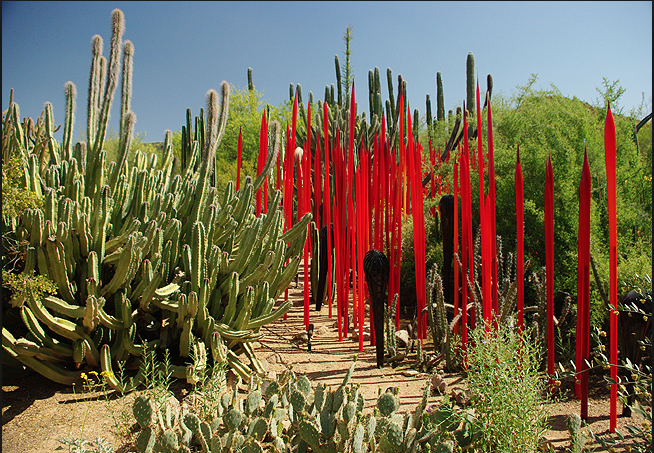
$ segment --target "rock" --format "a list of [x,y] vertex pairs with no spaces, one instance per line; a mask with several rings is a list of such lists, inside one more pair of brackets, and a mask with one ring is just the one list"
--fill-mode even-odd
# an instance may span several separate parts
[[439,374],[436,374],[432,376],[431,381],[432,387],[437,388],[443,381],[443,376]]
[[431,380],[432,388],[436,393],[437,390],[441,394],[445,394],[447,389],[447,384],[444,380],[442,375],[438,374],[437,374],[433,376],[432,376]]
[[416,370],[410,369],[412,370],[405,370],[402,374],[407,377],[414,377],[420,374],[417,370]]
[[304,344],[308,342],[308,333],[306,332],[300,332],[293,337],[293,342],[296,343],[300,343]]
[[397,342],[398,347],[406,347],[409,343],[410,338],[409,336],[409,332],[406,330],[400,330],[395,332],[395,335]]
[[270,362],[269,362],[266,360],[260,360],[259,362],[262,368],[265,372],[269,372],[268,371],[270,367]]
[[451,396],[457,403],[457,404],[465,406],[466,405],[470,404],[470,399],[464,390],[456,388],[451,391]]
[[[369,325],[364,325],[362,331],[363,329],[363,341],[369,341],[370,339],[370,329]],[[351,338],[356,341],[358,341],[359,337],[359,330],[358,325],[357,327],[352,329],[352,331]]]
[[331,332],[331,329],[327,326],[325,325],[319,328],[314,332],[314,336],[324,336]]

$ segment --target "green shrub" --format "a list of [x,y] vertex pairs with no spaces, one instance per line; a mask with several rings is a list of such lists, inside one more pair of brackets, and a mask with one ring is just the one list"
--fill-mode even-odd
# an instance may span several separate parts
[[533,452],[538,450],[540,437],[546,432],[548,412],[545,405],[547,398],[544,394],[546,382],[538,371],[540,362],[538,346],[525,334],[521,334],[511,326],[500,325],[497,331],[479,324],[472,334],[472,343],[467,352],[468,368],[468,384],[471,400],[478,422],[482,424],[483,437],[481,443],[485,451],[510,451]]

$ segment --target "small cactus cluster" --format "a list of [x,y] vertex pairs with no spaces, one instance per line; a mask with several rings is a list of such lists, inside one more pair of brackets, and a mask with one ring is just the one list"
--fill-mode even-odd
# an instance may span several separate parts
[[[250,344],[261,337],[260,328],[284,315],[293,304],[288,301],[275,308],[276,300],[296,274],[312,214],[308,213],[285,233],[280,190],[272,195],[267,214],[254,215],[254,195],[272,169],[281,143],[278,124],[271,126],[267,163],[255,180],[248,176],[241,190],[235,191],[232,181],[219,190],[213,181],[216,150],[223,135],[228,114],[229,85],[223,81],[221,97],[214,89],[207,94],[207,117],[196,118],[194,132],[189,110],[183,134],[181,167],[173,154],[172,132],[166,132],[161,163],[156,154],[129,153],[135,118],[130,109],[132,44],[122,41],[124,14],[115,9],[109,63],[102,55],[102,38],[94,37],[89,93],[88,141],[71,145],[75,104],[75,87],[67,83],[67,103],[64,141],[60,146],[52,136],[54,128],[51,105],[47,103],[42,127],[38,130],[47,140],[34,144],[31,140],[30,121],[21,121],[17,104],[12,103],[3,122],[3,155],[17,155],[23,160],[25,187],[43,197],[43,207],[26,209],[12,221],[12,235],[26,245],[24,273],[46,276],[57,285],[57,294],[42,298],[30,293],[15,293],[10,301],[17,323],[3,325],[3,351],[16,362],[31,368],[51,380],[68,385],[80,380],[80,372],[102,368],[111,388],[127,392],[140,383],[140,375],[127,387],[112,374],[114,364],[127,362],[126,368],[137,368],[147,342],[160,350],[171,349],[173,356],[172,376],[194,383],[203,367],[226,362],[244,381],[263,370]],[[120,76],[120,56],[125,52],[121,104],[121,135],[116,162],[108,162],[104,144],[109,111]],[[185,364],[194,351],[194,365]]]
[[582,421],[578,413],[573,413],[568,416],[567,422],[567,429],[570,435],[571,439],[571,445],[569,451],[572,453],[581,453],[584,451],[584,447],[587,441],[585,434],[581,431]]
[[298,376],[291,370],[285,371],[277,380],[265,381],[255,378],[249,382],[246,396],[239,396],[240,378],[232,390],[223,392],[215,414],[202,418],[185,406],[181,409],[173,396],[153,397],[142,393],[133,403],[133,414],[141,430],[135,443],[139,453],[161,452],[185,452],[196,451],[198,447],[205,453],[226,452],[356,452],[391,452],[453,451],[454,445],[464,445],[470,430],[460,421],[473,416],[466,413],[463,417],[450,406],[444,405],[438,410],[427,412],[427,406],[430,389],[428,385],[419,404],[413,412],[397,413],[400,406],[397,388],[381,393],[371,414],[363,415],[364,399],[358,386],[350,382],[356,363],[356,358],[340,385],[334,390],[320,384],[313,389],[306,375]]

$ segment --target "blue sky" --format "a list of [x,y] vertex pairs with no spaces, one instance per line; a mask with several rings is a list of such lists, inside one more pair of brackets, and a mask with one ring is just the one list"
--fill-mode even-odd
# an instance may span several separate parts
[[[435,115],[436,72],[442,72],[445,107],[452,110],[465,96],[465,65],[468,52],[473,52],[482,93],[488,72],[494,76],[494,91],[512,95],[517,85],[525,85],[531,74],[538,74],[537,88],[557,87],[563,95],[594,103],[604,76],[627,89],[620,101],[626,112],[640,105],[643,91],[648,113],[652,107],[652,2],[199,2],[2,2],[2,110],[7,108],[12,87],[22,116],[39,117],[45,101],[53,103],[56,124],[64,121],[64,82],[74,81],[78,91],[75,140],[86,121],[86,96],[91,58],[91,37],[97,33],[104,38],[104,56],[108,55],[111,10],[118,7],[125,13],[126,30],[123,38],[131,40],[135,47],[132,109],[137,117],[136,132],[147,132],[145,141],[161,141],[166,129],[180,130],[189,106],[195,116],[205,104],[205,93],[225,80],[240,88],[247,87],[247,67],[253,67],[254,83],[266,102],[276,105],[289,98],[289,83],[301,84],[305,101],[312,90],[315,99],[323,99],[325,86],[335,82],[334,54],[344,62],[343,34],[349,23],[352,27],[352,58],[359,109],[367,110],[368,70],[379,67],[382,78],[382,100],[388,97],[385,74],[388,66],[407,81],[410,106],[424,114],[426,94],[430,94]],[[115,104],[110,125],[116,131],[119,112]]]

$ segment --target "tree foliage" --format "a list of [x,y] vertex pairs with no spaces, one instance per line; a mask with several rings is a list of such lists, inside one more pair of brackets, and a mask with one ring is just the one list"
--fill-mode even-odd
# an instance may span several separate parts
[[[532,86],[536,79],[534,75],[527,85],[521,88],[509,99],[493,98],[494,146],[496,185],[497,234],[508,240],[505,244],[515,244],[515,206],[514,175],[517,147],[519,143],[525,191],[525,238],[526,258],[532,260],[532,265],[544,266],[544,204],[545,166],[547,158],[551,153],[554,176],[554,203],[556,290],[575,294],[577,273],[578,201],[578,191],[585,150],[587,150],[592,179],[591,224],[591,250],[597,262],[603,280],[608,282],[608,205],[604,148],[604,125],[607,106],[592,106],[576,98],[570,99],[563,96],[554,85],[548,90],[534,90]],[[633,138],[633,131],[638,119],[615,114],[617,141],[617,175],[618,276],[619,280],[627,280],[635,273],[642,274],[651,269],[652,211],[651,188],[651,141],[643,140],[638,154]],[[625,90],[605,80],[603,99],[609,99],[617,108],[620,96]],[[473,209],[473,218],[479,219],[478,200]],[[472,178],[473,186],[477,185],[476,178]],[[472,193],[478,193],[478,189],[473,187]]]

